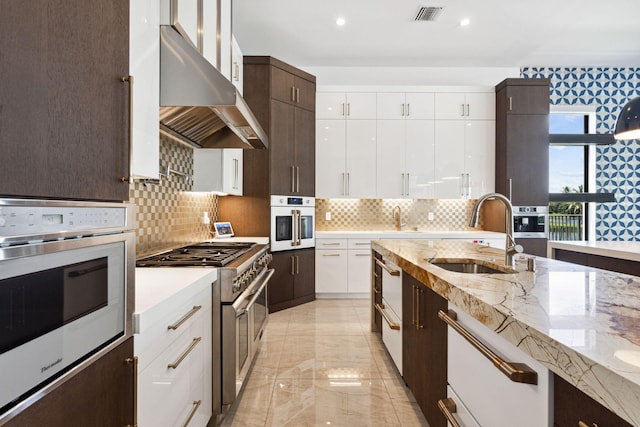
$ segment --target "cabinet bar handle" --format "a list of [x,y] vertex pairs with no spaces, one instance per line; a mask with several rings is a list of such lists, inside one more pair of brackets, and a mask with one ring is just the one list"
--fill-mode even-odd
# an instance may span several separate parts
[[125,427],[137,427],[138,423],[137,422],[138,416],[137,412],[138,406],[137,400],[138,382],[138,370],[139,360],[137,356],[132,357],[134,358],[127,358],[123,361],[128,365],[132,364],[134,369],[133,388],[133,425],[128,425]]
[[512,201],[512,179],[510,178],[508,179],[509,195],[509,200]]
[[342,110],[341,115],[344,116],[345,116],[345,103],[341,103],[341,112]]
[[295,166],[292,165],[290,168],[291,168],[291,192],[294,193],[295,191]]
[[424,293],[423,289],[416,287],[416,293],[418,297],[417,304],[417,320],[416,329],[419,330],[424,328],[422,321],[423,316],[422,309],[423,304],[422,304]]
[[296,258],[296,274],[299,274],[299,256],[294,257]]
[[452,427],[462,427],[454,417],[453,414],[457,412],[457,407],[454,400],[451,398],[447,398],[445,399],[438,400],[438,407]]
[[404,196],[405,194],[405,173],[402,173],[401,176],[402,182],[402,186],[401,195]]
[[187,427],[190,422],[201,405],[202,404],[202,400],[198,400],[193,402],[193,407],[188,417],[183,425],[183,427]]
[[235,62],[234,63],[234,79],[235,81],[239,81],[239,65],[237,61]]
[[291,88],[291,101],[294,102],[295,102],[295,88],[293,85]]
[[470,104],[466,104],[466,115],[467,117],[470,116]]
[[405,195],[409,196],[410,194],[410,184],[409,186],[410,180],[410,175],[408,172],[406,175],[406,182]]
[[356,257],[368,257],[371,255],[367,254],[355,254]]
[[398,323],[391,322],[391,320],[388,316],[384,310],[384,306],[377,302],[375,306],[378,312],[379,312],[390,328],[390,329],[395,330],[400,330],[400,324]]
[[348,171],[346,174],[346,194],[347,196],[350,195],[350,174]]
[[347,116],[350,116],[350,103],[347,103]]
[[509,107],[509,111],[512,111],[513,110],[512,106],[513,108],[512,101],[513,99],[510,95],[508,98]]
[[294,256],[291,256],[291,274],[292,276],[295,275],[295,261]]
[[356,242],[355,245],[360,246],[369,246],[370,244],[370,242]]
[[438,317],[450,326],[464,338],[482,354],[492,362],[494,366],[510,379],[511,381],[515,382],[538,385],[537,373],[524,363],[514,363],[505,361],[496,354],[471,333],[468,331],[456,321],[458,315],[452,310],[445,311],[439,310]]
[[578,422],[578,427],[597,427],[599,426],[595,423],[594,423],[590,426],[586,423],[580,420]]
[[460,116],[464,116],[465,114],[465,104],[461,104],[461,112]]
[[121,77],[120,81],[124,83],[124,82],[128,82],[129,86],[129,100],[128,98],[129,106],[129,115],[128,156],[129,168],[128,166],[127,176],[120,177],[119,181],[124,183],[131,181],[131,169],[133,154],[133,115],[134,93],[133,89],[134,87],[134,77],[131,75],[127,76]]
[[[374,287],[373,290],[375,294],[380,294],[382,291]],[[375,276],[375,273],[374,274]]]
[[418,310],[419,310],[417,302],[418,301],[417,294],[417,288],[416,286],[412,286],[412,312],[414,313],[412,321],[412,324],[417,327],[416,328],[417,330],[418,320]]
[[406,116],[410,116],[410,105],[408,102],[406,105]]
[[401,116],[405,116],[405,105],[403,102],[401,109]]
[[325,246],[338,246],[342,243],[338,242],[334,242],[326,243],[328,242],[323,242],[322,245]]
[[296,88],[296,103],[299,103],[300,101],[300,89],[298,88]]
[[202,305],[196,305],[198,306],[193,306],[193,308],[186,314],[176,323],[168,326],[167,329],[170,330],[175,330],[177,329],[198,311],[202,308]]
[[296,192],[299,193],[300,191],[300,171],[299,166],[295,166],[296,170]]
[[190,353],[201,341],[203,339],[200,337],[196,337],[198,338],[194,338],[191,344],[187,350],[178,358],[178,360],[173,363],[168,364],[168,368],[175,369],[181,364],[181,363]]
[[339,257],[340,255],[341,254],[333,253],[331,254],[322,254],[323,257]]
[[389,268],[384,262],[378,259],[375,259],[377,265],[378,265],[388,272],[391,276],[398,276],[400,275],[400,271]]

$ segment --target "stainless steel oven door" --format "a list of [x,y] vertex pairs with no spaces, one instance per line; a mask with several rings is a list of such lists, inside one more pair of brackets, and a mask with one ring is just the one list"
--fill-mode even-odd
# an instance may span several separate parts
[[126,290],[129,271],[136,239],[132,232],[28,244],[0,248],[0,365],[3,369],[3,382],[9,386],[0,387],[0,408],[6,410],[92,355],[123,340],[128,333]]
[[255,355],[260,346],[261,339],[268,320],[268,313],[267,300],[268,284],[270,279],[275,272],[275,269],[265,269],[260,280],[256,281],[255,290],[248,308],[250,320],[251,352]]

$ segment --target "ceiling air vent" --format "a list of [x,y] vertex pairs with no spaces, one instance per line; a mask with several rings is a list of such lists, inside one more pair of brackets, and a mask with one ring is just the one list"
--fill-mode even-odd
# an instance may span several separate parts
[[442,11],[443,7],[421,7],[418,12],[414,20],[417,21],[435,21]]

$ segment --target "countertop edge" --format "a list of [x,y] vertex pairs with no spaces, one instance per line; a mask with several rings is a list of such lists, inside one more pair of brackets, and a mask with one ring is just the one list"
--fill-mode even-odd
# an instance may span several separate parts
[[[559,249],[595,255],[640,262],[640,242],[632,242],[598,241],[594,242],[588,241],[548,241],[548,257],[552,258],[552,249]],[[614,246],[630,246],[630,244],[637,245],[637,251],[621,247],[617,248]]]

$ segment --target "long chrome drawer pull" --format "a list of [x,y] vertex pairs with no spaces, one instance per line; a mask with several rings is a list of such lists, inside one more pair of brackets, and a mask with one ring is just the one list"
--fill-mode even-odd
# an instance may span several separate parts
[[452,398],[447,398],[445,399],[438,400],[438,407],[452,427],[462,427],[460,423],[454,418],[453,414],[457,412],[457,406]]
[[175,369],[181,364],[181,363],[190,353],[199,343],[203,339],[200,337],[196,337],[198,338],[194,338],[190,346],[189,347],[174,363],[168,364],[168,368]]
[[323,257],[339,257],[340,255],[341,254],[331,253],[329,254],[322,254]]
[[188,417],[183,425],[183,427],[187,427],[190,422],[201,405],[202,404],[202,400],[198,400],[193,402],[193,407]]
[[380,259],[376,259],[376,264],[383,268],[385,270],[392,276],[398,276],[400,275],[400,271],[389,268],[384,262],[379,260]]
[[366,254],[355,254],[356,257],[368,257],[372,256],[368,253]]
[[342,244],[339,242],[334,242],[326,243],[328,242],[323,242],[322,245],[325,246],[339,246]]
[[505,361],[496,354],[478,339],[463,327],[456,321],[458,315],[452,310],[445,311],[440,310],[437,315],[446,323],[450,326],[493,363],[495,367],[508,377],[511,381],[521,383],[532,384],[537,385],[538,382],[537,373],[524,363],[516,363]]
[[176,323],[167,327],[168,330],[175,330],[177,329],[198,311],[202,308],[202,305],[198,305],[196,306],[195,306],[184,316]]
[[391,320],[388,316],[384,310],[384,306],[380,305],[382,304],[377,303],[375,306],[378,311],[387,323],[391,330],[400,330],[400,324],[398,323],[391,322]]

